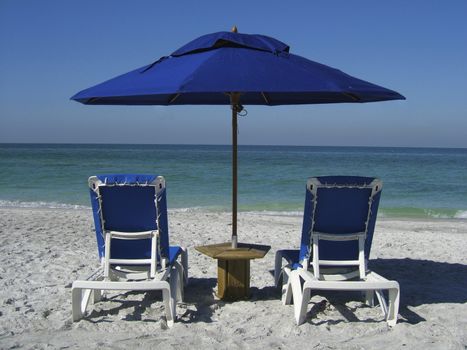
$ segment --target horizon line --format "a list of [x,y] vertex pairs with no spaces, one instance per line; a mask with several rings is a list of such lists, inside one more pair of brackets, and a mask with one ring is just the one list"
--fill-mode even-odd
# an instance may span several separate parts
[[[85,142],[72,143],[70,142],[0,142],[0,145],[119,145],[142,146],[222,146],[231,147],[231,144],[214,144],[192,143],[194,144],[186,143],[127,143]],[[423,149],[467,149],[467,147],[432,146],[379,146],[357,145],[306,145],[278,144],[274,145],[268,144],[238,144],[239,147],[290,147],[318,147],[341,148],[400,148]]]

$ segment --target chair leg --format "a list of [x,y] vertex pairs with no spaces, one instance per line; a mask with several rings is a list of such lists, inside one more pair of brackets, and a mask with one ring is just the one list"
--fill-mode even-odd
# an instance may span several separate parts
[[94,291],[93,289],[93,296],[92,300],[93,304],[98,302],[102,300],[103,292],[103,291],[99,289],[95,289]]
[[364,296],[364,302],[368,305],[372,307],[374,306],[374,294],[375,294],[373,290],[367,290],[363,292]]
[[296,324],[299,325],[303,324],[305,322],[308,305],[310,299],[311,293],[311,289],[307,288],[305,290],[304,288],[302,295],[302,299],[297,303],[299,304],[295,309],[295,316]]
[[280,284],[280,280],[284,273],[282,269],[282,260],[284,257],[283,251],[282,250],[278,250],[274,258],[274,283],[277,288],[279,288]]
[[187,248],[183,247],[180,248],[182,249],[181,260],[183,268],[183,272],[184,284],[185,286],[188,285],[188,253]]
[[83,314],[81,308],[81,301],[82,293],[81,289],[72,289],[72,321],[75,322],[79,320],[83,317]]
[[377,297],[382,311],[385,316],[387,316],[388,312],[388,306],[382,290],[375,290],[375,293]]
[[392,327],[396,325],[397,321],[397,317],[399,308],[400,296],[400,291],[398,287],[397,288],[393,288],[388,290],[389,298],[389,305],[387,317],[387,322],[390,327]]
[[282,276],[282,282],[281,300],[283,305],[288,305],[292,304],[292,300],[293,296],[292,287],[290,277],[291,270],[286,270],[288,271],[283,271]]
[[166,286],[160,289],[162,289],[163,300],[165,307],[165,311],[166,315],[167,325],[169,328],[173,326],[174,322],[174,311],[173,306],[175,302],[171,297],[172,293],[170,286],[166,281]]
[[78,321],[83,318],[91,295],[92,289],[72,288],[72,321],[74,322]]
[[293,295],[294,304],[294,312],[295,320],[297,325],[301,325],[305,321],[307,308],[310,298],[311,293],[311,289],[304,285],[303,290],[301,284],[300,277],[297,271],[292,271],[290,276]]
[[292,287],[290,283],[285,283],[282,288],[282,301],[283,305],[291,305],[293,302],[293,296]]
[[183,267],[176,261],[174,264],[174,270],[171,274],[172,277],[172,273],[177,274],[177,278],[178,278],[176,285],[175,284],[176,290],[176,302],[181,301],[179,302],[183,301],[184,295],[184,276]]
[[279,281],[282,270],[281,267],[282,256],[282,252],[281,250],[277,250],[275,255],[275,259],[274,278],[275,286],[278,287],[279,287]]
[[179,278],[179,274],[176,267],[175,267],[171,274],[169,279],[170,287],[169,291],[170,293],[170,310],[173,316],[172,317],[172,321],[171,326],[168,321],[168,326],[171,327],[176,319],[176,312],[177,296],[180,282]]

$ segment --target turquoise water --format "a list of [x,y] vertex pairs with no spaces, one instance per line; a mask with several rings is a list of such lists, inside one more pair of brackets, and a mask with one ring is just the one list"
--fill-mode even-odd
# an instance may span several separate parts
[[[467,149],[388,148],[261,146],[239,146],[239,209],[245,211],[261,211],[297,214],[302,210],[306,178],[311,176],[328,175],[360,175],[380,177],[384,183],[381,210],[383,216],[449,218],[467,219]],[[164,175],[167,179],[169,208],[199,208],[224,211],[230,210],[231,192],[231,146],[173,145],[112,145],[0,144],[0,206],[39,207],[76,207],[89,206],[87,179],[91,175],[109,173],[152,173]]]

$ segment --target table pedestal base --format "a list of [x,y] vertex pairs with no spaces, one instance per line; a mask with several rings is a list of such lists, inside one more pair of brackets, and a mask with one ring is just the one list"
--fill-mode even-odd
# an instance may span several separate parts
[[218,287],[217,296],[222,300],[234,301],[248,298],[250,294],[250,260],[263,258],[270,249],[271,246],[245,243],[238,243],[236,248],[233,249],[230,242],[196,247],[194,248],[201,253],[218,260]]
[[227,300],[232,300],[245,299],[249,298],[250,278],[250,259],[234,260],[226,260],[218,259],[218,286],[217,295],[220,299]]

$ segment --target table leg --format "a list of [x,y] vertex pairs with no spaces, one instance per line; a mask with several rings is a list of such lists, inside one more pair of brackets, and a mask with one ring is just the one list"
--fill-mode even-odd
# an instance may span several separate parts
[[220,299],[227,300],[232,300],[245,299],[249,297],[250,277],[250,259],[232,260],[224,260],[218,259],[218,288],[217,295]]

